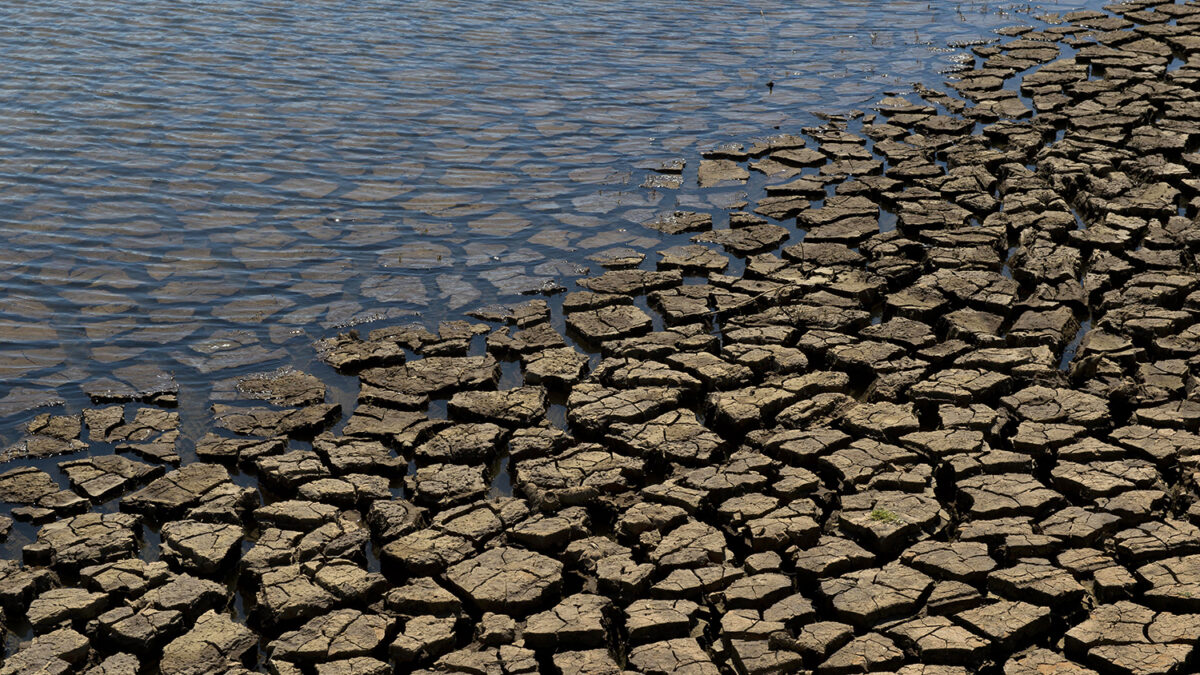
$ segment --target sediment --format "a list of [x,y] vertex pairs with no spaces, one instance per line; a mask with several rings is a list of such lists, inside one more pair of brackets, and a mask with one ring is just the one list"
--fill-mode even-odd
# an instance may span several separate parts
[[[956,95],[927,89],[881,101],[875,111],[745,147],[734,142],[706,153],[697,174],[703,185],[745,181],[752,171],[773,175],[764,198],[731,213],[666,213],[646,225],[678,239],[648,271],[639,252],[617,251],[595,258],[609,268],[562,298],[476,312],[478,320],[347,333],[316,344],[323,360],[360,381],[358,402],[344,412],[312,375],[281,371],[243,379],[234,390],[243,403],[213,405],[214,430],[183,452],[174,399],[110,392],[96,402],[151,404],[37,417],[4,459],[18,464],[105,443],[117,451],[59,463],[70,490],[41,468],[20,466],[0,474],[0,497],[36,529],[20,561],[0,560],[0,624],[31,638],[5,657],[0,674],[49,673],[586,673],[1168,674],[1200,671],[1200,515],[1196,479],[1200,448],[1196,369],[1200,361],[1200,180],[1200,5],[1128,2],[1042,29],[1009,29],[1007,42],[975,48],[978,64],[949,83]],[[0,537],[15,526],[0,516]]]

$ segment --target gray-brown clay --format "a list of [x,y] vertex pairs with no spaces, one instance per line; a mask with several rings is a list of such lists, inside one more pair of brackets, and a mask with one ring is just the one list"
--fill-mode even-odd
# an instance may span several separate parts
[[[862,121],[837,117],[818,129],[706,150],[697,168],[700,186],[740,185],[766,176],[765,196],[727,212],[668,211],[643,223],[667,238],[649,270],[637,249],[612,248],[590,256],[602,268],[561,299],[472,311],[475,320],[391,327],[319,340],[318,357],[360,383],[357,402],[334,402],[320,378],[288,369],[220,383],[211,433],[183,448],[175,384],[146,375],[89,391],[95,406],[78,415],[39,415],[3,457],[0,497],[36,529],[17,560],[0,561],[0,623],[32,636],[6,654],[0,673],[191,674],[263,670],[281,675],[372,673],[891,673],[903,675],[1183,674],[1200,671],[1199,404],[1195,369],[1200,362],[1200,182],[1199,5],[1135,0],[1043,29],[1011,29],[950,84],[958,96],[921,87],[913,97],[885,99]],[[685,163],[675,159],[646,188],[678,188]],[[93,441],[117,451],[44,463],[43,459],[86,449]],[[0,539],[14,531],[13,519],[0,516]]]

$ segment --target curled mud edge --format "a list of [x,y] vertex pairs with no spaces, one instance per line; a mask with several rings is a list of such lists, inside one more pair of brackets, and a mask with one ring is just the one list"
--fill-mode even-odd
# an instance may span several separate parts
[[[720,215],[675,212],[649,225],[694,242],[663,250],[656,270],[639,269],[639,255],[615,255],[567,296],[474,313],[479,320],[348,333],[318,344],[325,361],[361,382],[348,420],[317,377],[289,370],[241,380],[234,397],[264,402],[212,406],[216,430],[181,452],[178,414],[156,407],[98,406],[78,416],[41,415],[8,455],[22,466],[0,475],[0,499],[19,505],[0,529],[26,537],[17,560],[0,561],[0,604],[13,641],[1,672],[210,673],[257,669],[275,673],[900,673],[904,674],[1185,673],[1200,670],[1200,506],[1195,505],[1200,418],[1194,371],[1200,360],[1200,276],[1196,272],[1200,102],[1200,6],[1135,2],[1067,16],[1068,25],[1009,31],[1016,39],[974,49],[981,62],[951,84],[967,101],[927,89],[881,102],[877,113],[758,143],[710,150],[696,172],[702,183],[744,182],[753,170],[775,177],[753,208]],[[83,426],[94,454],[50,467],[41,458],[85,450]],[[41,465],[67,476],[66,489]]]

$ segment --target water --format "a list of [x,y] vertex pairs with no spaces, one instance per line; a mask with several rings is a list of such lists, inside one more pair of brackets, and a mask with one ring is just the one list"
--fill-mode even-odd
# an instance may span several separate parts
[[[619,245],[644,250],[651,266],[660,237],[637,223],[680,206],[714,211],[764,182],[757,174],[748,187],[700,191],[695,182],[700,149],[716,143],[790,131],[818,122],[813,111],[849,111],[917,81],[936,86],[963,54],[944,45],[981,38],[992,28],[1033,22],[1029,14],[1078,10],[1086,1],[1016,7],[978,2],[900,1],[696,3],[427,1],[404,2],[89,2],[15,0],[0,7],[0,38],[6,46],[0,94],[0,243],[7,253],[0,275],[0,438],[11,442],[30,402],[61,397],[70,411],[85,406],[88,382],[163,372],[179,381],[185,438],[199,434],[214,380],[289,364],[315,371],[310,341],[371,319],[436,321],[485,303],[519,300],[518,291],[550,281],[569,285],[596,252]],[[679,157],[687,162],[679,189],[639,187],[659,164]]]

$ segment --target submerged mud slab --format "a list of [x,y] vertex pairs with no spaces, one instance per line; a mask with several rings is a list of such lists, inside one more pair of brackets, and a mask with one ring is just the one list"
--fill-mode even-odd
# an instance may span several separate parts
[[[1136,2],[1067,17],[1070,22],[975,50],[980,62],[951,84],[963,98],[923,89],[913,99],[889,98],[859,125],[841,121],[749,147],[728,144],[705,155],[704,181],[744,181],[751,170],[781,176],[762,201],[727,216],[678,212],[648,223],[693,241],[661,250],[658,270],[636,269],[641,258],[621,256],[562,300],[477,312],[480,319],[342,335],[317,345],[323,360],[360,380],[359,400],[344,411],[313,376],[282,370],[224,386],[232,403],[212,406],[215,429],[190,448],[181,447],[177,413],[132,403],[35,418],[0,478],[0,495],[22,524],[0,517],[0,536],[29,531],[20,560],[0,560],[2,623],[25,641],[7,654],[0,675],[31,672],[516,673],[1059,673],[1182,674],[1200,669],[1200,516],[1195,483],[1200,424],[1194,371],[1200,354],[1196,153],[1200,132],[1200,6]],[[44,460],[88,445],[113,450],[52,465]]]

